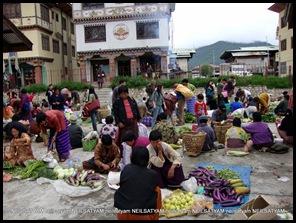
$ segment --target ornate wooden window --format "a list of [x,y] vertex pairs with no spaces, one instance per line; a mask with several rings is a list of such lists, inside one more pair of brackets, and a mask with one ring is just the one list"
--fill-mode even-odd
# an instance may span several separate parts
[[22,17],[21,12],[21,3],[3,3],[3,14],[8,18],[20,18]]
[[62,26],[63,30],[67,31],[65,30],[67,30],[67,25],[66,20],[63,16],[62,19]]
[[50,22],[49,9],[45,6],[41,4],[40,7],[41,5],[41,19],[46,20],[44,21]]
[[283,16],[281,19],[281,29],[287,26],[287,24]]
[[59,42],[60,41],[56,40],[53,39],[52,43],[53,41],[53,52],[56,53],[60,53]]
[[105,42],[106,40],[106,29],[105,25],[101,25],[97,26],[93,26],[85,27],[85,42]]
[[285,51],[287,49],[286,40],[286,39],[282,40],[281,39],[280,45],[281,43],[280,48],[281,46],[281,51]]
[[42,39],[42,49],[48,51],[50,51],[50,49],[49,36],[42,34],[41,33],[42,37],[41,35]]
[[137,24],[136,22],[137,38],[138,39],[155,39],[159,38],[159,26],[158,22],[143,22],[145,23],[138,22]]
[[56,15],[56,21],[59,22],[59,16],[57,12]]
[[97,9],[104,8],[104,3],[82,3],[82,9],[84,10]]

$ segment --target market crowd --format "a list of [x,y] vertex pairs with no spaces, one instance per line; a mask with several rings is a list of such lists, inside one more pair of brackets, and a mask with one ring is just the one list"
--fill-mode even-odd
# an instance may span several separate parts
[[[36,142],[43,142],[49,150],[56,149],[60,163],[71,157],[71,150],[82,147],[82,140],[84,133],[76,121],[80,118],[90,118],[93,130],[97,132],[99,136],[98,142],[94,149],[92,158],[82,162],[83,168],[87,170],[91,169],[102,174],[107,174],[111,171],[121,171],[120,180],[120,187],[114,195],[114,206],[122,210],[137,208],[146,209],[156,209],[160,207],[161,192],[159,188],[178,187],[185,179],[180,154],[173,149],[172,144],[176,144],[180,137],[177,133],[176,126],[184,126],[186,114],[191,113],[194,117],[194,123],[197,127],[196,132],[206,132],[206,138],[202,148],[202,152],[211,152],[221,148],[230,149],[239,148],[248,153],[252,148],[258,150],[266,150],[274,144],[274,137],[267,124],[262,119],[263,115],[272,112],[279,116],[275,122],[279,134],[284,144],[293,145],[293,91],[284,93],[275,109],[271,111],[271,95],[267,93],[253,95],[248,90],[237,87],[235,77],[231,76],[229,80],[221,79],[215,84],[213,80],[208,81],[203,92],[198,92],[195,86],[186,79],[173,83],[172,92],[164,92],[162,84],[158,83],[154,78],[146,88],[147,98],[137,102],[130,93],[124,79],[120,81],[118,86],[113,87],[110,97],[111,114],[107,116],[100,129],[97,124],[98,108],[89,110],[88,106],[99,99],[94,87],[85,87],[82,99],[74,89],[54,87],[50,84],[45,94],[47,99],[43,99],[41,104],[34,102],[34,93],[28,94],[26,90],[22,89],[19,95],[11,89],[7,92],[8,100],[3,97],[3,119],[6,123],[3,130],[10,141],[9,149],[5,152],[3,161],[9,161],[14,165],[24,166],[26,160],[35,159],[32,149],[32,136],[36,136]],[[126,220],[135,219],[158,219],[158,214],[137,215],[120,213],[117,218]],[[224,144],[219,148],[213,143],[218,139],[215,130],[215,126],[229,126],[225,131],[223,137]],[[72,115],[67,118],[65,111],[72,110]],[[83,116],[75,115],[78,110]],[[150,133],[146,127],[151,127]],[[244,123],[247,119],[251,123]]]

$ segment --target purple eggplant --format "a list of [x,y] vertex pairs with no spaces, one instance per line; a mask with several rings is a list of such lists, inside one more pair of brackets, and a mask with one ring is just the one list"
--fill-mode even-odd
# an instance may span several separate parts
[[223,204],[232,203],[236,201],[237,200],[231,199],[227,199],[225,200],[220,202],[221,206]]
[[240,194],[236,200],[241,203],[243,198],[244,198],[244,195]]
[[75,183],[75,178],[71,176],[70,176],[67,178],[69,182],[69,184],[74,185]]
[[227,207],[236,206],[240,204],[241,203],[235,200],[232,202],[222,204],[221,203],[222,207]]

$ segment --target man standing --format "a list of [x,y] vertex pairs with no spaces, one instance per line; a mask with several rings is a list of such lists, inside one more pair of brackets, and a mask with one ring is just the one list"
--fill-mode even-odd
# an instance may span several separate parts
[[[174,90],[177,92],[175,92],[177,96],[178,113],[178,121],[177,126],[183,126],[185,123],[184,106],[185,108],[185,98],[181,92]],[[174,88],[176,89],[178,87],[179,83],[175,82],[173,85]]]
[[97,69],[98,81],[98,87],[100,88],[104,87],[103,86],[105,75],[105,73],[103,69],[101,69],[103,68],[99,66],[98,71]]

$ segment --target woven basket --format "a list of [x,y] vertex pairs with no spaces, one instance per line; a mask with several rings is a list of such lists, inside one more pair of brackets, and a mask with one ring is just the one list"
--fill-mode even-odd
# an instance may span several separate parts
[[110,113],[109,109],[105,108],[101,108],[103,109],[98,109],[98,111],[100,115],[99,115],[101,119],[105,119]]
[[182,135],[183,143],[184,147],[186,150],[186,154],[189,156],[196,156],[200,155],[206,138],[207,133],[203,132],[183,132]]
[[96,145],[97,145],[98,141],[98,139],[92,139],[90,140],[82,140],[83,151],[90,151],[94,150]]
[[224,144],[225,142],[225,137],[226,131],[233,125],[229,123],[226,123],[222,125],[214,125],[214,129],[217,141],[220,143]]

